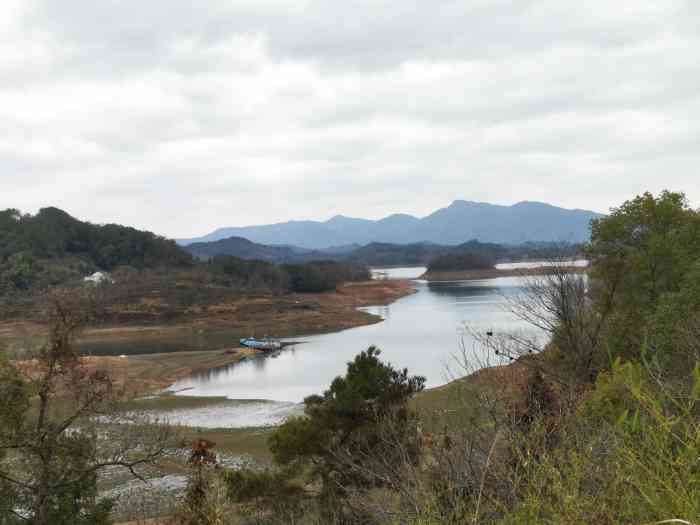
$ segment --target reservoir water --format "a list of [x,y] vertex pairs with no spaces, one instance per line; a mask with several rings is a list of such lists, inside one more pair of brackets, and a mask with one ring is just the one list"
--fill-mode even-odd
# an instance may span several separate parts
[[[293,406],[311,394],[322,393],[336,376],[344,374],[347,364],[355,355],[373,345],[381,349],[383,358],[398,368],[408,368],[410,373],[425,376],[427,388],[442,385],[462,373],[457,358],[462,347],[479,355],[480,350],[471,334],[477,333],[513,331],[534,333],[530,327],[506,310],[507,297],[522,290],[525,281],[517,276],[493,279],[446,282],[412,281],[417,293],[403,298],[388,306],[364,308],[384,318],[382,322],[335,333],[294,338],[301,344],[288,347],[274,356],[251,359],[237,364],[197,374],[176,383],[171,389],[187,396],[222,396],[232,400],[268,400],[270,407],[283,416],[286,411],[279,408]],[[382,277],[417,278],[425,268],[382,269]]]

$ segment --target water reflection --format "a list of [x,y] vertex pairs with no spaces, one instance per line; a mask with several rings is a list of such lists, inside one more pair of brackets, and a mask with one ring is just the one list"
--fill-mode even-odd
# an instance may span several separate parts
[[362,307],[358,309],[377,316],[378,316],[385,320],[391,317],[391,305],[387,305],[386,306],[382,306]]
[[[382,315],[385,320],[381,323],[352,329],[337,333],[305,337],[303,343],[283,351],[273,359],[255,359],[220,369],[210,374],[200,374],[179,382],[173,388],[189,388],[185,395],[210,396],[225,396],[231,399],[266,399],[288,402],[298,402],[308,395],[322,392],[335,376],[345,373],[346,363],[360,351],[373,344],[382,349],[383,357],[398,367],[407,367],[411,373],[425,375],[429,387],[442,385],[451,378],[445,370],[452,364],[463,340],[468,348],[475,344],[470,334],[491,331],[500,332],[504,331],[533,332],[530,328],[504,308],[505,297],[518,292],[525,283],[520,277],[506,277],[496,279],[432,283],[416,281],[417,293],[406,297],[387,307],[375,307],[366,310]],[[463,330],[464,324],[469,325],[470,331]]]
[[[159,331],[139,333],[138,337],[126,339],[96,340],[85,339],[78,342],[78,348],[83,355],[131,355],[174,352],[183,351],[202,351],[228,348],[235,344],[240,338],[250,336],[248,331],[243,332],[229,329],[219,330],[179,329],[180,330]],[[416,278],[425,272],[425,267],[407,268],[376,269],[384,276],[390,279],[409,279]],[[371,307],[367,311],[387,318],[390,314],[390,307]],[[305,335],[301,333],[295,335]]]
[[372,268],[371,271],[372,277],[379,280],[386,279],[417,279],[426,272],[427,268],[423,266],[419,267],[393,268]]
[[140,333],[138,338],[107,340],[103,341],[86,339],[78,342],[78,348],[83,355],[117,355],[126,354],[131,355],[174,352],[183,351],[202,351],[216,349],[229,348],[242,337],[251,335],[234,330],[210,330],[204,331],[197,329],[178,329],[165,332],[160,331]]

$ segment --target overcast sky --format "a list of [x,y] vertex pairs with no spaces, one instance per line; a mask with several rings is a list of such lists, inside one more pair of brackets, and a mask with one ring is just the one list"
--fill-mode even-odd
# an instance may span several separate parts
[[120,222],[178,238],[203,234],[221,226],[239,226],[296,219],[326,219],[336,214],[375,218],[399,211],[422,216],[459,199],[511,204],[525,199],[603,211],[644,190],[683,189],[696,207],[700,201],[700,2],[664,0],[545,0],[377,1],[237,0],[3,0],[0,21],[0,208],[15,207],[29,213],[51,204],[92,222]]

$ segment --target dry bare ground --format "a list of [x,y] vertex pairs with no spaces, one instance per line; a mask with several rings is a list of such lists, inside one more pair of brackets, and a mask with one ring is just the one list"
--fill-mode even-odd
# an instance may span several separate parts
[[[85,330],[81,337],[88,340],[114,340],[144,336],[157,336],[184,329],[237,329],[246,332],[252,327],[281,336],[292,335],[301,331],[308,333],[335,331],[377,322],[380,318],[357,310],[358,307],[387,305],[415,291],[408,281],[372,281],[339,285],[336,291],[313,294],[265,295],[240,297],[223,303],[191,307],[175,321],[166,323],[157,320],[156,305],[136,304],[144,315],[144,309],[153,308],[153,323],[127,321],[128,315],[122,317],[125,321],[115,324],[94,326]],[[15,320],[0,322],[0,342],[39,340],[46,334],[46,327],[33,320]]]

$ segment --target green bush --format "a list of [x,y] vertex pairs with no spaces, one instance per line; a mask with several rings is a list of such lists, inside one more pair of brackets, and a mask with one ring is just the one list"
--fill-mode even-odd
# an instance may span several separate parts
[[611,372],[600,377],[596,387],[567,428],[561,446],[539,459],[536,469],[521,489],[521,502],[504,516],[503,523],[589,524],[648,523],[671,519],[694,521],[700,517],[700,424],[697,419],[700,400],[700,364],[693,371],[693,394],[689,396],[660,387],[651,371],[640,363],[628,363],[623,365],[617,364]]

